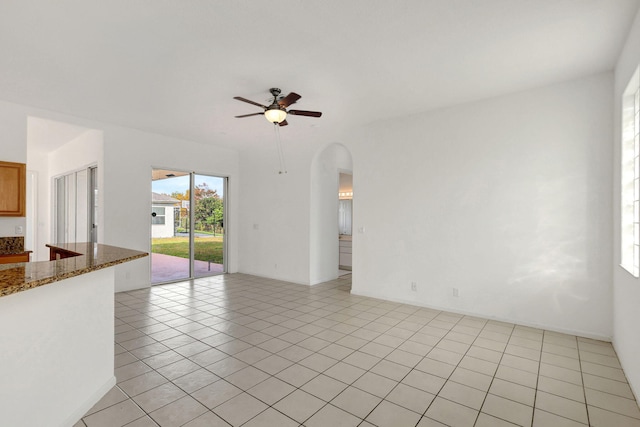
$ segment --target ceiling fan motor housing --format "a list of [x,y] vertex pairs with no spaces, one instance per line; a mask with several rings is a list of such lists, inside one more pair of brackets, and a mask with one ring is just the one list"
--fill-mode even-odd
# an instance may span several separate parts
[[277,88],[272,88],[271,87],[270,92],[274,98],[277,98],[281,93],[281,89]]

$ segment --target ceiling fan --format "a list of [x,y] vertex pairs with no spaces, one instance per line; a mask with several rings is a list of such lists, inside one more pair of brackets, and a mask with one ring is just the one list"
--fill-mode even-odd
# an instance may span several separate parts
[[288,114],[294,115],[314,117],[321,117],[322,112],[299,110],[287,110],[286,108],[295,103],[302,97],[298,94],[293,92],[284,97],[280,96],[281,90],[278,88],[271,88],[270,92],[273,97],[273,101],[269,106],[265,106],[259,103],[237,96],[234,99],[258,106],[265,110],[262,112],[236,116],[236,118],[241,118],[259,115],[264,115],[269,122],[283,126],[288,125],[286,118]]

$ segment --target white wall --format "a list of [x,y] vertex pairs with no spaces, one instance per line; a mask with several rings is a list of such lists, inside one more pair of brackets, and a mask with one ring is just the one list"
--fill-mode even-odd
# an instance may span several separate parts
[[[39,152],[32,150],[28,150],[27,159],[28,171],[35,172],[35,180],[31,183],[35,188],[30,190],[35,192],[35,199],[28,199],[28,217],[33,213],[34,217],[29,219],[28,227],[33,227],[35,222],[35,230],[27,230],[28,233],[34,232],[34,242],[33,246],[26,249],[32,250],[31,261],[39,261],[48,259],[48,251],[44,244],[48,243],[52,243],[50,234],[52,218],[50,205],[51,181],[48,169],[49,165],[48,158],[48,153]],[[33,206],[29,207],[30,202],[34,202]]]
[[[12,104],[0,103],[0,134],[3,138],[0,142],[0,160],[3,161],[23,163],[27,163],[26,137],[27,129],[26,125],[27,119],[20,111],[15,109]],[[0,236],[5,237],[19,235],[14,232],[16,226],[26,227],[26,217],[0,217]]]
[[103,144],[103,136],[102,131],[95,129],[88,129],[86,132],[77,137],[50,153],[48,157],[49,167],[49,176],[54,177],[62,175],[97,164],[99,168],[102,160]]
[[[365,226],[365,234],[354,233],[353,245],[354,293],[473,314],[594,337],[610,338],[612,333],[611,263],[612,107],[613,78],[610,72],[586,78],[425,114],[371,125],[365,138],[348,146],[358,167],[353,177],[357,203],[354,212],[354,229]],[[417,282],[417,293],[409,290],[412,281]],[[459,289],[460,297],[452,297],[452,288]]]
[[613,193],[614,197],[613,210],[614,229],[613,227],[614,248],[612,264],[614,284],[613,299],[613,343],[630,385],[636,396],[640,398],[640,342],[638,330],[640,323],[640,280],[635,278],[620,266],[620,219],[621,215],[620,208],[620,179],[621,115],[622,95],[632,75],[640,64],[640,12],[638,12],[632,28],[615,70],[615,92],[614,103],[615,119],[614,159],[613,163],[614,167]]
[[275,147],[261,152],[257,151],[241,155],[242,182],[240,208],[240,239],[239,272],[304,284],[309,284],[309,247],[310,166],[313,153],[308,150],[292,146],[310,146],[306,141],[288,142],[292,145],[284,145],[283,149],[286,158],[287,174],[279,174],[277,154]]

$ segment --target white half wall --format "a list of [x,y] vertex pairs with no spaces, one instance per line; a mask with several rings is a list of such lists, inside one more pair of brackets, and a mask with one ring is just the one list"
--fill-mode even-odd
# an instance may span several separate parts
[[[357,207],[354,211],[354,230],[365,226],[365,234],[355,233],[353,241],[353,293],[472,314],[608,340],[612,334],[611,261],[612,112],[613,74],[603,74],[466,105],[370,125],[366,137],[348,146],[358,167],[353,179],[357,194]],[[417,282],[417,291],[411,291],[411,282]],[[459,297],[453,297],[453,288],[459,289]]]
[[107,268],[21,292],[0,298],[0,341],[2,345],[2,362],[0,366],[0,412],[4,426],[26,427],[37,426],[66,427],[73,425],[115,384],[113,339],[114,335],[113,269]]
[[631,77],[640,64],[640,12],[638,12],[624,48],[618,61],[615,73],[615,96],[614,100],[615,112],[614,170],[613,191],[614,198],[613,211],[614,229],[613,227],[614,253],[612,262],[614,283],[613,298],[613,343],[630,385],[635,394],[636,398],[640,398],[640,342],[638,329],[640,325],[640,279],[634,277],[620,266],[621,258],[621,243],[620,239],[621,223],[620,195],[621,189],[621,177],[620,173],[621,153],[622,95]]

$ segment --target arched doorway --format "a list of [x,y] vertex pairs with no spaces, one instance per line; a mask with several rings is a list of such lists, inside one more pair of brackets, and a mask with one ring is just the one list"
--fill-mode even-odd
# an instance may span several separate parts
[[[310,225],[310,284],[315,284],[335,279],[339,276],[340,254],[340,223],[339,219],[340,207],[340,174],[353,175],[353,161],[350,153],[344,145],[335,143],[323,148],[313,159],[311,167],[311,202]],[[353,200],[353,189],[349,190],[342,193],[351,193],[348,197],[343,194],[343,200]],[[343,227],[343,241],[351,236],[346,234],[347,230]],[[343,254],[343,261],[346,259]]]

